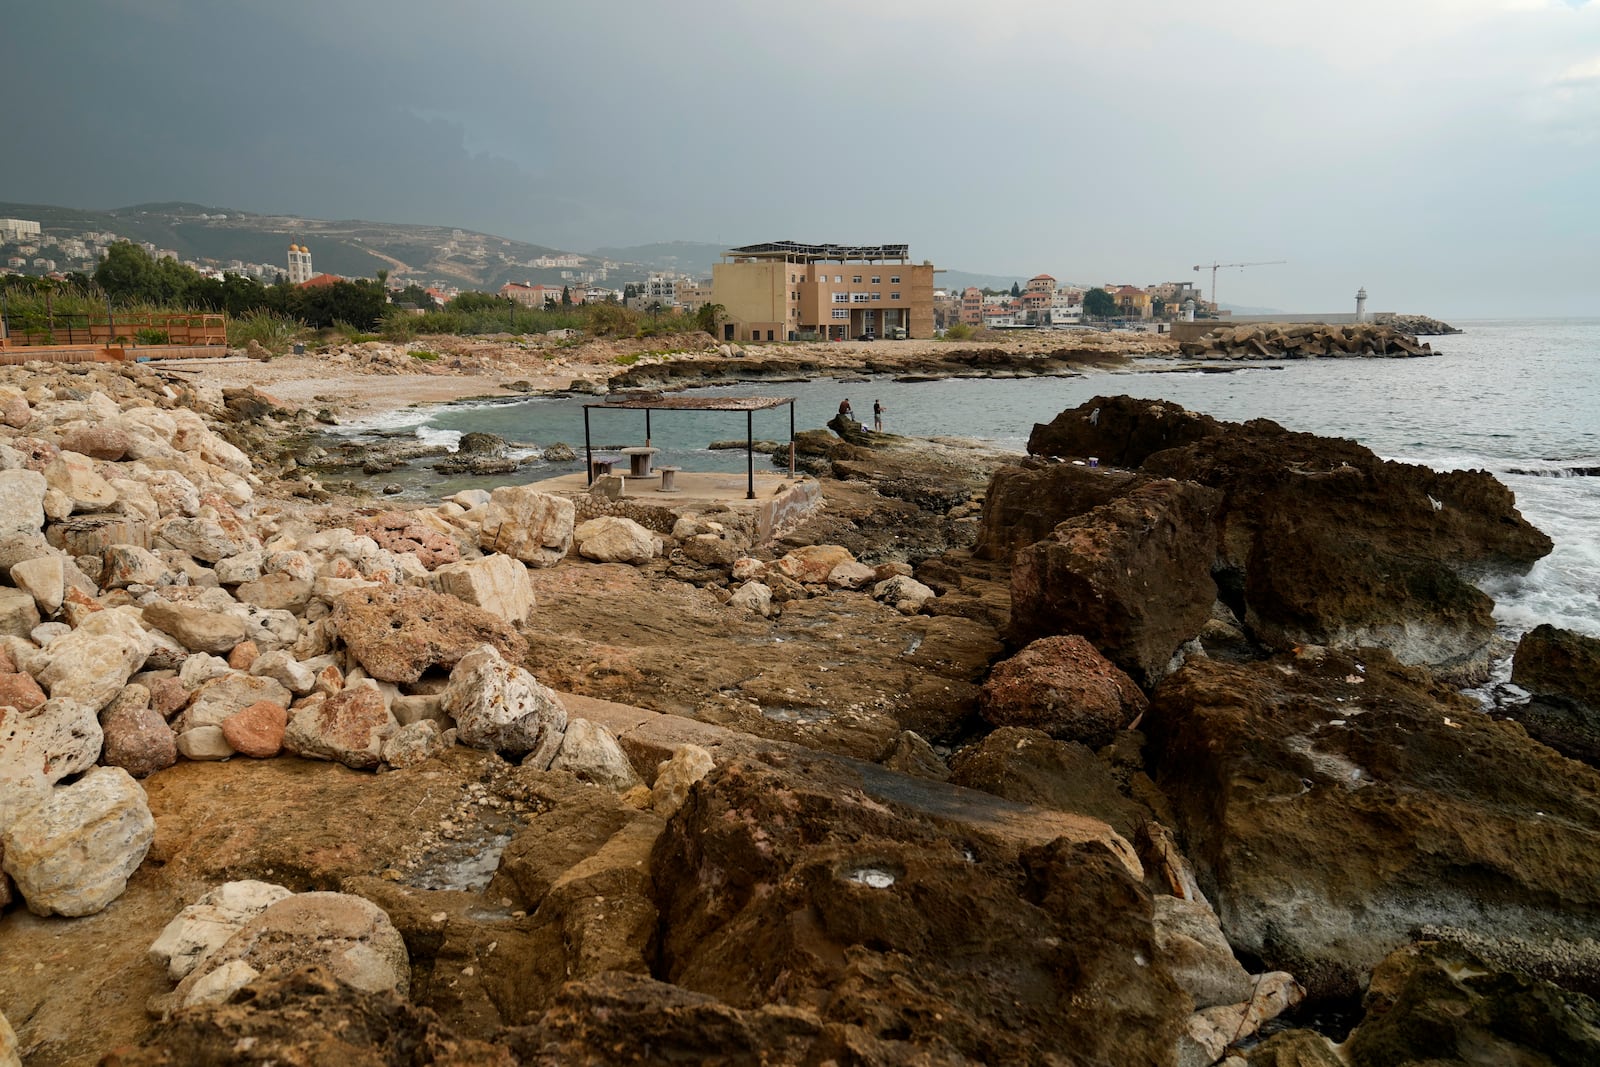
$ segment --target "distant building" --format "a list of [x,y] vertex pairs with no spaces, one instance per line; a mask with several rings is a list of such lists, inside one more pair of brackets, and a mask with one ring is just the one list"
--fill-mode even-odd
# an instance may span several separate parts
[[314,288],[334,285],[344,280],[342,277],[326,273],[319,273],[297,284],[302,288]]
[[540,284],[525,283],[507,283],[498,291],[500,296],[510,299],[523,306],[542,310],[551,300],[560,305],[562,288],[558,286],[547,286]]
[[20,242],[31,239],[38,240],[42,237],[41,224],[36,221],[11,218],[0,218],[0,242]]
[[311,254],[306,246],[291,244],[288,251],[288,280],[291,285],[302,285],[310,281],[314,275]]
[[722,340],[761,341],[796,339],[803,335],[834,339],[893,336],[903,330],[906,337],[923,338],[933,337],[933,263],[912,264],[907,245],[857,246],[815,245],[781,241],[729,249],[713,268],[713,297],[726,311]]
[[984,317],[984,297],[982,291],[976,287],[968,287],[963,291],[961,302],[960,322],[969,325],[982,325]]

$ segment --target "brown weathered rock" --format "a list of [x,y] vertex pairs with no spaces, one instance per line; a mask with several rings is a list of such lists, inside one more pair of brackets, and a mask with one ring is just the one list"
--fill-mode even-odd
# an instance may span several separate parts
[[1513,663],[1512,682],[1535,694],[1561,697],[1580,705],[1600,718],[1600,639],[1542,624],[1525,634],[1519,641]]
[[129,436],[124,430],[108,426],[86,426],[71,431],[63,435],[61,441],[62,450],[81,454],[96,460],[119,461],[125,456],[129,447]]
[[157,599],[147,604],[144,609],[144,619],[147,624],[170,635],[191,651],[224,654],[245,640],[247,631],[244,623],[234,615],[210,611],[185,603]]
[[147,685],[151,695],[151,705],[164,719],[169,719],[188,704],[191,694],[189,690],[175,675],[151,680]]
[[991,725],[1031,727],[1059,740],[1077,741],[1094,750],[1111,741],[1114,734],[1140,716],[1148,702],[1133,680],[1099,654],[1087,640],[1075,635],[1040,638],[997,666],[983,685],[979,711]]
[[1130,471],[1088,467],[1070,463],[1041,464],[1032,460],[1027,466],[1003,466],[993,474],[985,493],[980,530],[973,553],[977,558],[1009,561],[1015,551],[1048,537],[1057,525],[1107,503],[1150,479]]
[[1600,774],[1529,739],[1519,726],[1491,721],[1466,699],[1376,649],[1353,656],[1327,649],[1305,649],[1300,655],[1247,666],[1192,659],[1157,691],[1145,719],[1148,764],[1176,812],[1190,858],[1234,948],[1294,974],[1313,996],[1351,994],[1369,969],[1426,923],[1466,926],[1486,937],[1580,940],[1600,933]]
[[227,660],[229,667],[238,670],[249,671],[261,655],[255,641],[244,640],[233,646],[228,653]]
[[272,610],[288,610],[298,613],[304,610],[312,595],[313,585],[312,581],[297,579],[285,573],[268,573],[258,580],[243,582],[236,587],[235,595],[241,602]]
[[1017,552],[1011,573],[1013,636],[1024,641],[1062,633],[1082,634],[1112,662],[1145,686],[1161,678],[1179,647],[1198,633],[1209,617],[1217,589],[1210,575],[1215,553],[1214,514],[1221,494],[1190,483],[1166,481],[1146,484],[1105,505],[1059,525],[1049,538]]
[[871,1035],[893,1035],[906,1055],[1005,1062],[1167,1063],[1190,1005],[1156,959],[1150,898],[1126,867],[1101,843],[1062,840],[1017,852],[985,847],[962,853],[932,822],[905,810],[858,800],[828,766],[798,760],[780,769],[734,759],[696,786],[680,814],[670,822],[654,861],[662,913],[661,976],[687,990],[717,997],[744,1012],[778,1000],[812,1005],[823,1023],[851,1021]]
[[0,673],[0,706],[9,706],[24,712],[28,712],[44,704],[47,698],[44,692],[30,675],[23,673]]
[[230,746],[239,753],[255,758],[272,758],[281,750],[288,718],[285,706],[268,701],[259,701],[244,708],[223,720],[221,727],[224,736]]
[[104,745],[101,762],[110,766],[121,767],[136,778],[142,778],[173,765],[177,759],[176,736],[160,713],[150,706],[150,691],[142,685],[128,685],[101,715]]
[[448,596],[412,587],[384,587],[352,590],[339,598],[332,618],[339,635],[368,674],[383,681],[414,682],[430,667],[451,668],[465,655],[480,645],[491,644],[512,663],[519,663],[527,653],[526,641],[503,621],[484,611]]

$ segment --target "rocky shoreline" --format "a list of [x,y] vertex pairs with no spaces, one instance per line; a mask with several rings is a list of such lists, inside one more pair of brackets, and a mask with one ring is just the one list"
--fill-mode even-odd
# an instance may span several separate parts
[[[149,367],[31,367],[0,381],[0,687],[0,1064],[352,1063],[1225,1063],[1580,1062],[1600,1056],[1600,870],[1596,641],[1557,631],[1529,634],[1516,659],[1531,705],[1490,716],[1458,692],[1501,655],[1477,576],[1525,570],[1551,549],[1493,477],[1384,462],[1357,444],[1200,416],[1161,402],[1102,396],[1035,428],[1024,461],[955,441],[911,442],[839,420],[796,441],[825,506],[764,543],[748,515],[503,487],[400,512],[337,499],[285,460],[319,415],[260,392]],[[675,361],[630,366],[618,382],[670,382]],[[940,365],[1018,373],[1018,361],[967,354]],[[1335,1029],[1297,1027],[1333,1005],[1349,1019]]]

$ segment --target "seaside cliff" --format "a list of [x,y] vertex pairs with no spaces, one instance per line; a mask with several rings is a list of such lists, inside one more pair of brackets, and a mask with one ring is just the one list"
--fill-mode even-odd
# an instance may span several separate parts
[[[1554,631],[1529,641],[1516,670],[1549,710],[1542,742],[1457,693],[1500,655],[1478,575],[1526,569],[1551,549],[1491,476],[1390,464],[1353,443],[1203,417],[1162,402],[1100,396],[1036,429],[1021,463],[954,442],[907,442],[843,420],[798,442],[826,505],[764,543],[747,515],[504,487],[405,512],[294,498],[250,453],[312,421],[261,393],[215,389],[146,367],[30,368],[0,381],[0,688],[0,1062],[705,1063],[1209,1063],[1582,1062],[1600,1057],[1600,777],[1591,764],[1595,642]],[[1292,1025],[1248,1048],[1237,1044],[1274,1016],[1337,1006],[1347,1017],[1331,1034]]]

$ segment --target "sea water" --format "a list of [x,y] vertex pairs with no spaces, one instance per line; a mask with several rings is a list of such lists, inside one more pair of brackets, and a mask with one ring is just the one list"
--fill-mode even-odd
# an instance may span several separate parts
[[[1462,334],[1429,339],[1438,354],[1415,359],[1322,359],[1230,364],[1228,373],[1180,368],[1170,361],[1144,360],[1130,370],[1096,371],[1069,378],[963,379],[917,382],[854,378],[723,386],[695,391],[700,395],[793,396],[796,428],[821,428],[847,398],[858,418],[869,425],[874,400],[884,404],[885,431],[912,436],[968,436],[1021,452],[1033,426],[1098,394],[1163,398],[1228,421],[1267,417],[1292,430],[1355,439],[1386,458],[1447,469],[1487,469],[1514,491],[1521,513],[1555,540],[1555,550],[1524,576],[1486,582],[1501,627],[1511,636],[1544,622],[1600,637],[1600,319],[1464,321]],[[584,406],[597,398],[540,398],[505,403],[460,405],[392,413],[379,422],[353,425],[348,432],[397,431],[449,445],[469,430],[489,431],[530,449],[561,441],[579,451],[580,464],[534,465],[510,479],[518,482],[580,468],[585,439]],[[709,450],[711,441],[745,438],[744,413],[657,411],[651,416],[651,443],[663,450],[656,461],[698,470],[743,470],[746,453]],[[599,450],[644,442],[643,412],[590,408],[589,439]],[[787,442],[791,416],[785,407],[753,414],[754,437]],[[433,495],[484,481],[431,482]]]

